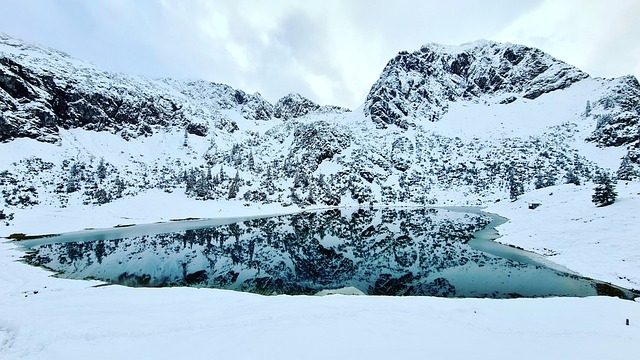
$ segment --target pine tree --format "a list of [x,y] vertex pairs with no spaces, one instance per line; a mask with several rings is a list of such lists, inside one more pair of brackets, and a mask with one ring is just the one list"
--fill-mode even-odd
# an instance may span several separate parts
[[197,171],[200,173],[195,184],[194,189],[195,194],[198,199],[208,199],[209,197],[209,190],[211,187],[209,183],[208,179],[206,175],[203,171]]
[[570,169],[566,172],[568,173],[565,175],[566,182],[564,183],[569,184],[573,184],[577,186],[579,186],[581,183],[579,178],[572,169]]
[[115,187],[115,197],[117,198],[121,198],[123,195],[124,191],[126,188],[126,184],[121,180],[119,176],[117,176],[114,183]]
[[100,205],[105,204],[111,201],[111,198],[109,194],[103,189],[97,189],[94,194],[95,203],[99,204]]
[[106,178],[106,174],[107,170],[104,158],[101,158],[96,171],[97,175],[100,180],[102,180]]
[[185,127],[184,134],[183,147],[187,147],[188,145],[188,132],[186,128]]
[[296,191],[295,187],[292,186],[290,189],[290,198],[293,204],[299,205],[301,202],[299,197]]
[[628,154],[623,157],[620,166],[616,173],[617,180],[621,180],[632,181],[639,176],[632,163],[630,159]]
[[607,172],[600,172],[593,181],[596,183],[595,192],[592,196],[592,202],[596,204],[596,206],[601,207],[610,205],[614,203],[618,193],[615,192],[615,186],[611,178]]
[[521,181],[520,181],[515,177],[513,168],[512,168],[509,175],[509,179],[510,198],[512,201],[516,201],[520,195],[524,194],[524,187]]
[[0,221],[5,223],[6,226],[9,226],[11,221],[14,219],[14,213],[11,213],[5,214],[3,209],[0,209]]
[[589,100],[587,100],[584,115],[586,116],[584,117],[589,117],[591,113],[591,104]]
[[554,174],[551,170],[550,170],[546,172],[545,177],[545,187],[555,186],[557,179]]
[[185,169],[185,193],[188,195],[193,195],[194,191],[195,191],[196,181],[196,177],[195,170],[191,169],[187,172]]
[[70,166],[69,174],[69,178],[66,187],[66,193],[70,193],[74,192],[78,190],[78,186],[77,181],[78,172],[76,164],[75,163]]
[[254,158],[252,150],[250,150],[248,161],[248,166],[249,170],[254,171],[255,165]]
[[536,177],[535,184],[534,182],[535,189],[540,189],[546,187],[545,183],[545,179],[542,174],[541,172],[538,172]]
[[231,183],[229,188],[228,199],[231,199],[236,198],[239,191],[241,181],[239,176],[239,172],[237,171],[235,176]]
[[222,164],[220,167],[219,178],[219,182],[222,183],[225,181],[226,176],[223,169],[223,168]]

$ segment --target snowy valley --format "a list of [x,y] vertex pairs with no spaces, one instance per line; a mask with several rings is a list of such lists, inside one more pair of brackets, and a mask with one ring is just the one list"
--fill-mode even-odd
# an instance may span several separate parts
[[[394,237],[395,228],[419,237],[439,231],[433,224],[394,218],[371,225],[357,207],[383,218],[412,207],[436,214],[444,210],[429,207],[474,206],[507,218],[497,241],[535,252],[542,262],[555,263],[574,273],[629,289],[640,289],[640,220],[640,84],[633,75],[612,79],[596,78],[539,50],[520,45],[482,40],[457,46],[428,44],[413,52],[403,51],[389,61],[360,107],[353,109],[318,104],[294,92],[272,104],[260,95],[201,80],[153,79],[105,71],[54,49],[28,43],[0,33],[0,236],[14,238],[189,219],[217,219],[226,225],[246,219],[298,213],[290,224],[278,218],[255,222],[273,224],[275,242],[256,246],[252,239],[263,232],[242,226],[190,232],[157,238],[135,237],[105,249],[102,243],[85,243],[95,253],[75,263],[56,260],[77,250],[71,245],[45,247],[34,263],[88,277],[86,270],[104,262],[131,268],[149,266],[147,243],[175,242],[175,253],[156,255],[171,259],[177,277],[166,284],[184,286],[183,278],[224,283],[250,272],[267,272],[274,278],[291,278],[289,258],[325,251],[342,255],[319,271],[333,282],[334,266],[357,274],[361,282],[392,288],[405,270],[401,263],[458,251],[464,260],[449,261],[451,267],[469,272],[468,258],[480,259],[483,267],[504,260],[463,248],[473,232],[489,223],[480,215],[456,215],[465,230],[449,239],[426,242],[418,256]],[[97,280],[77,281],[51,277],[48,271],[22,264],[23,250],[15,241],[0,242],[0,308],[13,310],[0,316],[0,358],[68,358],[68,346],[90,358],[176,357],[211,358],[194,349],[204,342],[218,345],[221,358],[282,358],[274,346],[285,337],[292,353],[325,358],[328,350],[308,353],[320,338],[332,343],[338,356],[381,358],[428,353],[444,359],[458,348],[457,359],[472,356],[506,358],[517,351],[524,358],[621,358],[640,351],[640,306],[634,301],[602,297],[505,300],[367,296],[262,296],[223,290],[177,288],[161,289],[108,286]],[[277,247],[299,223],[321,233],[318,247],[286,247],[288,256],[273,258]],[[600,173],[610,173],[617,182],[618,199],[612,206],[596,207],[591,201],[594,178]],[[429,283],[394,293],[398,295],[437,295],[453,286],[425,270],[424,277],[406,280],[413,286],[428,278]],[[395,267],[389,283],[377,283],[371,275],[383,254]],[[214,273],[198,273],[198,266],[209,261],[202,253],[217,252],[223,266]],[[250,249],[251,257],[220,239],[220,250],[198,240],[224,237]],[[334,232],[370,247],[370,254],[325,235]],[[330,208],[343,217],[299,212]],[[313,294],[321,289],[310,286],[296,289],[300,294]],[[473,347],[457,348],[459,338],[467,339]],[[376,240],[372,229],[389,236]],[[194,269],[177,260],[187,256]],[[266,265],[257,266],[255,256],[263,257]],[[535,343],[537,351],[521,353]],[[118,278],[119,269],[104,278]],[[181,347],[166,346],[175,340]]]

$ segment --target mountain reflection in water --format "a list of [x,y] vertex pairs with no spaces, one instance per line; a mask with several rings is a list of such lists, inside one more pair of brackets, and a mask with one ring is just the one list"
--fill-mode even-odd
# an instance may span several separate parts
[[188,286],[218,288],[265,294],[314,294],[322,290],[353,287],[368,295],[424,295],[446,297],[489,297],[493,298],[597,295],[602,286],[590,280],[543,267],[516,262],[475,250],[467,245],[473,234],[491,222],[488,216],[428,208],[406,209],[330,210],[251,220],[228,225],[119,239],[44,244],[33,247],[34,252],[26,258],[31,264],[43,266],[59,272],[61,277],[79,279],[91,278],[129,286]]

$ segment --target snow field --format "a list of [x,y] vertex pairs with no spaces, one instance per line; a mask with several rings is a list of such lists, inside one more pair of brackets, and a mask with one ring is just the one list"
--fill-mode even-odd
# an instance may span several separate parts
[[[544,255],[550,260],[582,275],[612,283],[627,288],[640,289],[640,196],[640,182],[628,182],[618,181],[616,189],[619,197],[614,204],[606,207],[596,207],[591,201],[594,185],[590,183],[580,186],[570,184],[545,188],[526,193],[515,202],[503,201],[490,205],[485,211],[495,213],[508,218],[508,222],[497,229],[501,235],[496,241],[517,246]],[[542,205],[534,210],[528,209],[528,203],[538,202]]]
[[[189,358],[194,359],[294,359],[359,358],[383,359],[406,357],[507,359],[517,355],[521,359],[555,358],[610,359],[626,358],[640,350],[640,304],[608,297],[498,300],[474,299],[448,299],[424,297],[376,297],[336,295],[320,297],[298,296],[263,296],[212,289],[170,288],[157,289],[114,286],[95,287],[96,281],[78,281],[53,278],[44,270],[30,267],[15,261],[21,254],[12,244],[2,243],[0,247],[3,271],[0,275],[0,307],[6,310],[0,316],[0,359],[112,359],[116,358],[161,359]],[[624,324],[630,318],[630,327]]]

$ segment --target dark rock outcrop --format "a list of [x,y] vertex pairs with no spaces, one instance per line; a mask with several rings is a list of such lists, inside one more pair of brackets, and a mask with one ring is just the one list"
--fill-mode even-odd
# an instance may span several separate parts
[[565,88],[578,81],[587,78],[587,74],[537,49],[519,45],[505,44],[487,41],[479,41],[457,47],[432,44],[426,45],[414,53],[401,52],[387,64],[380,77],[372,87],[367,97],[364,108],[365,114],[370,116],[380,129],[392,124],[405,129],[416,121],[437,121],[447,112],[449,103],[454,101],[478,99],[487,94],[499,98],[498,102],[510,103],[519,98],[534,99],[545,93]]

